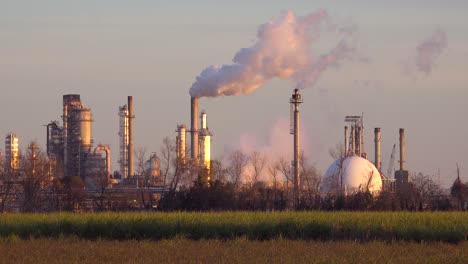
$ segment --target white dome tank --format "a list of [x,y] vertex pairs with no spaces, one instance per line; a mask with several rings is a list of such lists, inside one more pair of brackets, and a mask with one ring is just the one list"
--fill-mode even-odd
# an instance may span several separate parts
[[345,195],[360,191],[364,191],[369,190],[374,195],[378,194],[382,189],[382,180],[379,172],[374,165],[366,159],[356,156],[350,156],[334,161],[327,170],[323,177],[322,192],[324,195],[331,194],[344,193]]

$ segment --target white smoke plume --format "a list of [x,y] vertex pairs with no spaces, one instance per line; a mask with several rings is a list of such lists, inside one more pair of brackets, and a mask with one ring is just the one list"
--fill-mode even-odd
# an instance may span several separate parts
[[303,88],[314,84],[322,72],[330,66],[336,65],[349,54],[353,51],[343,39],[337,45],[328,52],[315,57],[311,52],[312,44],[319,40],[320,33],[325,27],[340,34],[349,36],[351,27],[346,28],[332,25],[326,11],[320,10],[305,16],[296,16],[292,11],[288,11],[278,19],[262,25],[258,28],[256,42],[250,47],[240,49],[233,58],[233,63],[220,66],[210,66],[203,70],[190,89],[190,96],[195,97],[210,97],[251,94],[271,79],[275,77],[294,81],[298,88]]
[[439,29],[434,31],[432,35],[417,46],[417,50],[416,61],[415,61],[417,69],[427,75],[427,74],[431,73],[436,60],[444,50],[447,46],[447,38],[446,34],[443,30]]

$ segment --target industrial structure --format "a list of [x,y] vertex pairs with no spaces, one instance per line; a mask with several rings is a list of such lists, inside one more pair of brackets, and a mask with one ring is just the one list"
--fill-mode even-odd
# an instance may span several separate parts
[[198,98],[196,97],[191,97],[191,127],[190,131],[191,135],[191,158],[194,162],[198,162],[199,157],[198,144],[199,146],[198,135],[199,131],[198,130],[198,121],[197,123],[198,117]]
[[403,190],[407,188],[409,181],[409,173],[405,168],[405,138],[404,129],[400,127],[399,134],[400,156],[400,169],[396,171],[395,172],[395,188],[398,190]]
[[186,129],[185,125],[178,125],[176,130],[177,134],[176,139],[176,153],[178,161],[182,166],[185,165],[186,161]]
[[290,132],[293,136],[293,155],[292,168],[294,185],[293,189],[294,201],[294,207],[298,207],[300,199],[300,187],[299,189],[300,183],[300,156],[299,158],[300,152],[300,113],[298,107],[303,101],[298,89],[295,89],[290,100],[291,117],[291,121]]
[[18,172],[19,168],[19,140],[16,134],[12,133],[9,133],[5,138],[5,161],[4,170],[6,174],[12,174]]
[[[207,123],[207,115],[203,110],[200,116],[200,124],[201,128],[199,130],[198,123],[198,97],[191,97],[191,127],[190,131],[191,139],[191,153],[190,157],[194,163],[203,167],[206,168],[209,172],[211,164],[211,134],[208,128]],[[185,141],[185,126],[181,125],[183,126],[178,126],[177,130],[178,134],[177,138],[178,154],[179,159],[185,160],[185,148],[186,150]]]
[[381,160],[381,128],[374,128],[374,155],[374,164],[367,160],[367,156],[364,150],[363,121],[363,116],[346,116],[345,121],[350,123],[350,131],[348,135],[348,125],[344,129],[345,133],[344,150],[340,158],[332,163],[324,175],[324,180],[322,186],[322,190],[325,194],[332,193],[346,194],[355,191],[369,191],[375,195],[382,190],[393,192],[398,191],[407,192],[410,180],[408,171],[405,168],[405,158],[404,154],[405,146],[405,140],[404,129],[400,128],[399,132],[400,152],[400,169],[396,171],[393,179],[392,175],[395,150],[395,144],[393,147],[387,173],[383,174]]
[[134,117],[133,112],[133,97],[128,95],[128,101],[127,105],[119,107],[119,133],[120,157],[118,161],[120,165],[120,174],[122,178],[128,178],[134,176],[134,161],[133,163],[134,157],[133,134],[133,121],[132,121]]
[[[110,173],[110,151],[108,147],[100,144],[96,149],[93,150],[92,130],[92,119],[91,110],[85,107],[80,99],[80,95],[74,94],[63,95],[63,125],[61,128],[56,120],[47,125],[47,140],[46,147],[49,158],[55,162],[57,170],[56,175],[61,178],[65,177],[78,176],[86,183],[88,187],[96,187],[96,183],[92,181],[97,177],[109,177]],[[106,157],[102,157],[99,151],[104,151]]]
[[199,156],[200,158],[200,162],[204,167],[208,169],[208,171],[210,170],[211,160],[211,134],[208,128],[207,123],[207,117],[206,113],[202,110],[201,117],[201,128],[199,134],[199,148],[200,152]]

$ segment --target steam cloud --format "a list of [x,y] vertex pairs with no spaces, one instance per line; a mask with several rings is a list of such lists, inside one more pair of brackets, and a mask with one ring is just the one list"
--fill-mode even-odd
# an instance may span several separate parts
[[432,35],[417,46],[417,54],[415,63],[418,70],[426,74],[431,73],[433,67],[436,60],[447,46],[447,38],[446,34],[443,30],[439,29],[439,30],[434,31]]
[[313,56],[310,51],[312,43],[318,40],[322,26],[327,26],[331,29],[335,29],[338,33],[350,35],[352,28],[338,28],[330,24],[329,16],[323,9],[305,16],[296,16],[293,12],[289,11],[276,20],[262,25],[258,28],[256,41],[253,46],[240,49],[233,58],[233,64],[227,64],[220,66],[210,66],[203,70],[190,89],[190,96],[195,97],[211,97],[235,95],[246,95],[252,93],[274,77],[293,80],[298,88],[302,88],[313,85],[319,77],[329,66],[336,65],[344,58],[353,51],[344,40],[339,41],[330,51],[320,56]]

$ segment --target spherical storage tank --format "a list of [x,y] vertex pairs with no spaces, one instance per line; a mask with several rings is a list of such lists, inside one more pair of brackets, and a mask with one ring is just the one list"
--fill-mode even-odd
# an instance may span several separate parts
[[337,193],[351,194],[360,191],[366,191],[366,190],[375,195],[379,193],[382,189],[382,182],[380,174],[374,165],[366,159],[356,156],[348,156],[334,161],[327,170],[323,177],[322,190],[322,194],[339,194]]

